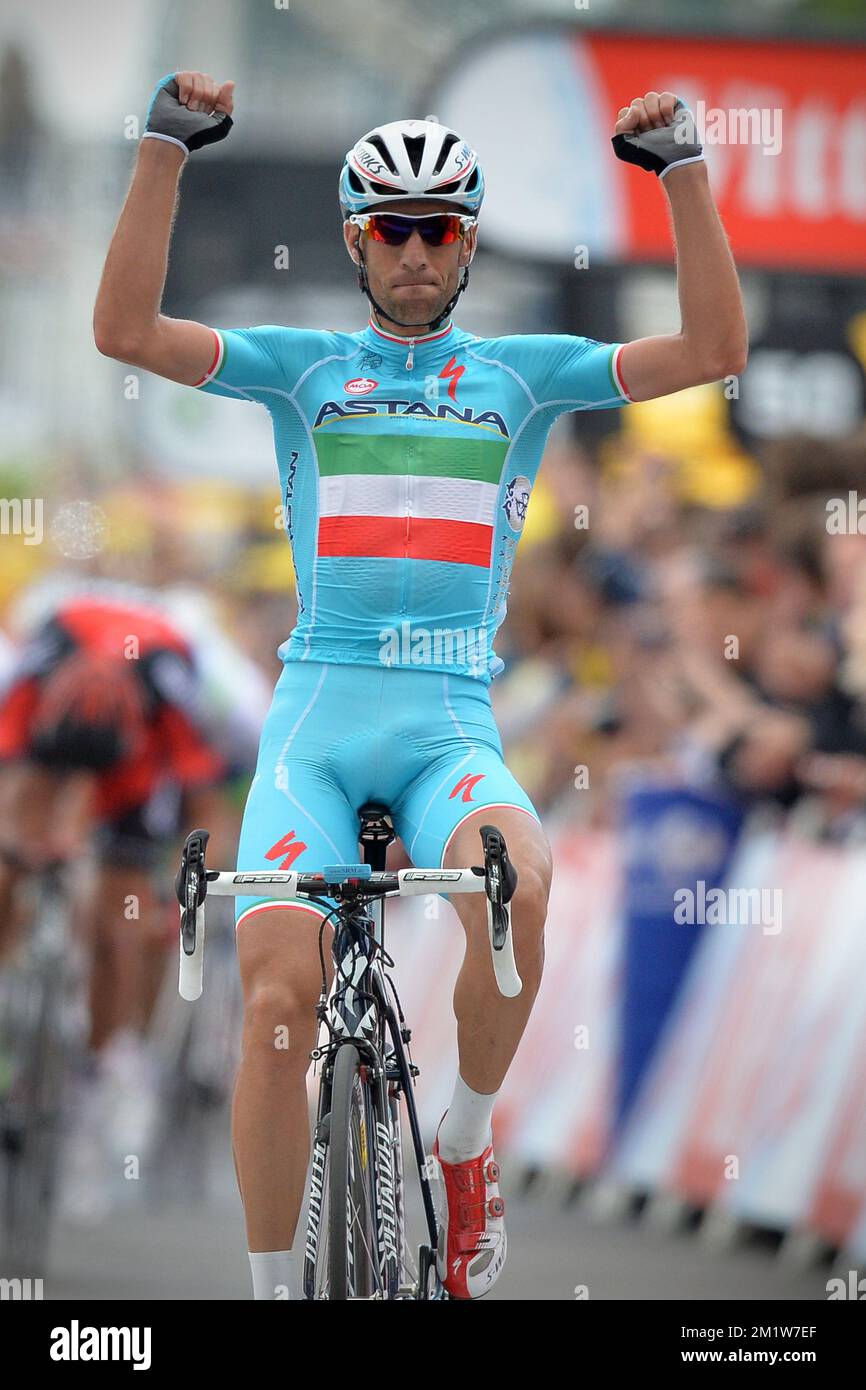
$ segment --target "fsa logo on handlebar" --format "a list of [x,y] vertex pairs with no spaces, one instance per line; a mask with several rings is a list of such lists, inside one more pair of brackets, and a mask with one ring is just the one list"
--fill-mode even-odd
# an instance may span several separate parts
[[233,883],[270,883],[274,882],[283,883],[287,883],[286,871],[279,873],[242,873],[233,875]]
[[435,881],[453,881],[461,878],[462,870],[445,871],[443,870],[436,871],[408,870],[403,874],[404,881],[422,881],[426,880]]

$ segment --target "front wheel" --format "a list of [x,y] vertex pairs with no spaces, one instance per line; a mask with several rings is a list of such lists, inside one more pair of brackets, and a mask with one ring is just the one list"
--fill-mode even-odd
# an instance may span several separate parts
[[376,1143],[374,1086],[360,1053],[352,1043],[344,1043],[338,1049],[333,1073],[330,1122],[328,1250],[329,1300],[384,1298],[376,1214],[374,1148]]

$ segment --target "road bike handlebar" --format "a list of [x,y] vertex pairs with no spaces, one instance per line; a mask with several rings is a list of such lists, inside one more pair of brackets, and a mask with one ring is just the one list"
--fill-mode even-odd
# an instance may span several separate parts
[[202,993],[206,895],[251,896],[301,902],[324,897],[361,904],[378,898],[425,895],[432,892],[463,893],[487,893],[488,934],[498,989],[506,997],[516,997],[523,989],[514,958],[510,906],[517,879],[501,833],[491,826],[480,827],[485,859],[484,866],[466,868],[410,869],[373,872],[367,864],[325,866],[320,873],[272,870],[241,872],[209,870],[205,863],[208,832],[200,829],[188,835],[175,885],[181,912],[179,992],[188,1001],[196,1000]]

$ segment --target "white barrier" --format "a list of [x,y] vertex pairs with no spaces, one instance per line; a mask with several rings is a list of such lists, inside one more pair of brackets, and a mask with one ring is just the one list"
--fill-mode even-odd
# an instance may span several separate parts
[[708,926],[617,1156],[613,1171],[628,1183],[675,1193],[701,1205],[715,1204],[740,1219],[787,1229],[809,1229],[836,1243],[850,1243],[866,1192],[866,1129],[862,1100],[866,1078],[866,866],[860,853],[834,846],[819,846],[790,835],[747,840],[731,870],[729,885],[781,890],[782,930],[767,932],[760,924]]
[[[630,1186],[678,1195],[699,1205],[715,1205],[746,1222],[812,1231],[866,1260],[866,858],[861,850],[816,845],[789,832],[754,834],[745,839],[730,870],[728,887],[781,891],[781,923],[706,926],[630,1119],[613,1157],[606,1160],[612,1117],[619,1017],[617,985],[622,939],[618,910],[619,871],[616,839],[611,833],[560,831],[551,837],[556,867],[546,934],[545,972],[538,999],[495,1109],[495,1134],[499,1156],[584,1177],[603,1171]],[[451,907],[434,898],[388,906],[387,942],[397,961],[395,978],[413,1034],[412,1051],[422,1071],[416,1097],[427,1145],[450,1097],[457,1066],[456,1027],[450,999],[463,956],[464,934]]]

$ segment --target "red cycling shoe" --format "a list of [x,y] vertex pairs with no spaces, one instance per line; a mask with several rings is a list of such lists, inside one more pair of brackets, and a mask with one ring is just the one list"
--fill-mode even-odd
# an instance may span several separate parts
[[440,1211],[437,1268],[442,1284],[455,1299],[472,1299],[484,1296],[497,1280],[505,1262],[507,1242],[504,1220],[505,1203],[499,1193],[498,1180],[500,1172],[491,1143],[478,1157],[459,1163],[448,1163],[439,1155],[438,1129],[432,1156],[439,1167],[445,1200],[444,1211]]

